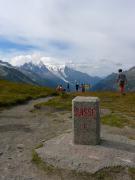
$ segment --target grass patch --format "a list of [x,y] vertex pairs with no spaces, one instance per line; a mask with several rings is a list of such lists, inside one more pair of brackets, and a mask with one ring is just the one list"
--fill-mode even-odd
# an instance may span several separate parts
[[104,168],[94,174],[93,177],[100,180],[113,180],[114,178],[115,175],[116,177],[118,173],[119,174],[123,171],[125,171],[125,168],[121,166],[114,166],[116,167],[112,167]]
[[35,148],[35,149],[39,149],[39,148],[43,147],[43,143],[38,144]]
[[49,88],[36,86],[25,84],[19,83],[15,83],[4,80],[0,80],[0,108],[7,107],[14,105],[23,103],[28,100],[33,99],[35,99],[41,97],[45,97],[50,95],[54,95],[55,93],[55,91],[54,90]]
[[41,103],[35,105],[36,108],[39,109],[45,106],[49,106],[55,108],[57,110],[69,110],[71,111],[72,104],[72,100],[75,96],[74,95],[70,95],[65,93],[66,94],[61,94],[52,99],[47,102]]
[[113,166],[115,167],[110,167],[104,168],[100,170],[93,174],[92,174],[85,172],[81,172],[79,173],[74,170],[73,169],[72,174],[75,178],[76,177],[80,180],[91,180],[89,179],[94,180],[114,180],[114,176],[118,177],[116,176],[119,174],[120,174],[125,171],[126,168],[121,166]]
[[116,127],[122,128],[127,125],[129,125],[129,121],[123,117],[119,115],[112,113],[114,114],[107,115],[101,118],[102,122],[102,124],[103,124]]
[[135,136],[129,136],[128,138],[132,140],[135,140]]
[[36,151],[34,149],[32,152],[32,162],[33,162],[40,168],[48,173],[52,173],[54,171],[54,167],[50,165],[46,165],[38,155]]
[[135,168],[131,167],[130,168],[129,166],[128,171],[132,179],[135,179]]
[[101,108],[105,108],[109,109],[114,112],[120,112],[126,115],[129,115],[135,117],[135,92],[130,92],[128,93],[124,96],[123,96],[120,94],[116,92],[87,92],[83,94],[81,93],[76,94],[76,95],[91,96],[96,96],[100,98],[100,102]]

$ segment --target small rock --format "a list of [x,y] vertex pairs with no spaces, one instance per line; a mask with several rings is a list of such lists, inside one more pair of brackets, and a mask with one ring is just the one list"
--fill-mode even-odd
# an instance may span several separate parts
[[8,159],[12,159],[12,157],[8,157]]
[[13,165],[9,164],[8,165],[8,169],[14,169],[15,167]]
[[23,148],[24,150],[24,145],[23,144],[19,144],[18,143],[17,148],[22,150]]
[[10,145],[6,145],[6,151],[8,151],[12,148],[11,147]]
[[4,155],[3,154],[3,152],[0,152],[0,156]]

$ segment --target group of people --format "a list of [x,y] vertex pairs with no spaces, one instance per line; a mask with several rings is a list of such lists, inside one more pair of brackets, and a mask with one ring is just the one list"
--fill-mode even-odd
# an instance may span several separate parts
[[85,92],[86,91],[86,87],[85,84],[78,85],[80,84],[78,83],[76,83],[76,92],[81,91],[81,92]]
[[[127,83],[127,79],[125,74],[124,74],[122,69],[119,69],[118,72],[120,74],[118,74],[116,82],[118,83],[120,90],[121,94],[123,94],[124,96],[125,92],[125,86]],[[67,83],[67,87],[65,89],[62,85],[58,85],[56,89],[57,92],[70,92],[70,85],[71,84]],[[76,82],[75,87],[76,92],[81,91],[81,92],[85,92],[86,90],[86,85],[85,84],[81,84],[80,86],[80,84]]]
[[[58,85],[56,89],[57,92],[70,92],[70,85],[71,84],[67,83],[67,87],[65,89],[62,85]],[[81,85],[78,83],[76,83],[75,86],[76,93],[77,92],[81,91],[79,92],[85,92],[86,91],[86,87],[85,84],[81,84]]]

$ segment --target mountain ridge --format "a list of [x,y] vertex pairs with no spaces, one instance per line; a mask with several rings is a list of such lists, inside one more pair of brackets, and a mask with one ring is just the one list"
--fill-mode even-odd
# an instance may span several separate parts
[[[52,65],[46,65],[41,61],[37,63],[29,62],[23,64],[19,66],[13,66],[10,64],[6,62],[2,61],[0,61],[0,68],[5,70],[3,72],[6,74],[8,70],[9,75],[10,74],[8,77],[3,75],[2,70],[0,76],[4,78],[5,79],[10,80],[15,82],[19,82],[19,77],[18,75],[18,79],[15,75],[16,74],[21,73],[22,77],[23,75],[23,80],[20,80],[21,82],[25,82],[25,78],[26,79],[26,83],[30,83],[38,85],[51,87],[55,87],[59,84],[61,84],[66,88],[68,82],[70,85],[71,90],[74,90],[76,82],[80,83],[90,84],[94,85],[95,84],[101,80],[102,79],[98,77],[94,77],[87,74],[73,69],[65,65],[56,66]],[[14,78],[10,78],[12,77],[11,73],[12,74],[14,75]],[[9,74],[9,68],[11,72]]]
[[[109,75],[103,79],[97,76],[91,76],[86,73],[81,72],[74,69],[65,65],[56,66],[54,65],[48,64],[46,65],[42,62],[41,61],[37,63],[29,62],[22,64],[24,65],[18,66],[13,66],[9,63],[0,60],[0,78],[2,79],[6,79],[15,82],[19,82],[33,84],[41,86],[46,86],[56,88],[57,85],[60,84],[64,86],[66,89],[68,83],[70,84],[70,88],[71,90],[75,90],[75,85],[78,81],[79,84],[85,83],[83,84],[89,84],[92,86],[91,91],[117,91],[118,89],[118,84],[116,83],[117,73],[113,73]],[[135,91],[135,65],[128,70],[124,72],[126,74],[128,81],[126,88],[127,91]]]
[[31,79],[21,72],[15,67],[8,63],[1,60],[0,61],[0,79],[10,80],[10,81],[23,83],[34,84],[35,84]]
[[82,72],[75,70],[74,69],[69,67],[65,65],[58,66],[50,65],[45,65],[45,64],[40,62],[40,66],[39,64],[35,64],[31,62],[27,63],[25,63],[19,67],[20,70],[27,75],[29,74],[29,76],[31,71],[31,75],[32,77],[34,72],[35,73],[42,79],[44,79],[46,78],[51,81],[55,81],[56,83],[56,85],[61,84],[65,86],[68,82],[73,90],[74,87],[76,82],[80,83],[90,84],[94,85],[95,84],[101,80],[102,79],[98,77],[94,77]]

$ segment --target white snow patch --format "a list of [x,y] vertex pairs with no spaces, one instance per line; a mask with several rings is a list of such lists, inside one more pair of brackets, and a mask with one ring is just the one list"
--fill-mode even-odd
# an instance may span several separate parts
[[64,71],[65,71],[65,65],[49,65],[51,64],[47,65],[46,66],[50,72],[51,72],[56,76],[63,80],[63,81],[68,82],[66,79],[67,76],[66,75]]

